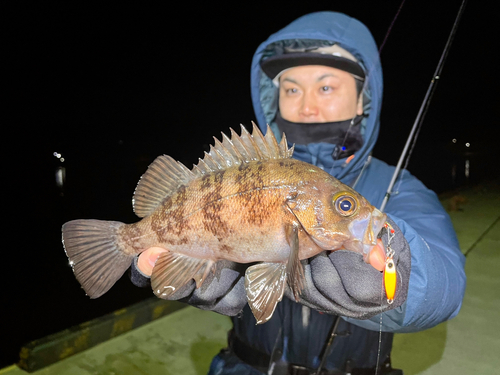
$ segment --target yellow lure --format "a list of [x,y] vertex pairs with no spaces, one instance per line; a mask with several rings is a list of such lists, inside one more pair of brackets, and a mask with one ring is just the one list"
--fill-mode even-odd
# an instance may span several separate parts
[[388,257],[386,261],[384,272],[384,280],[385,290],[387,298],[387,303],[392,304],[393,303],[396,289],[396,279],[397,281],[396,272],[396,268],[392,257]]

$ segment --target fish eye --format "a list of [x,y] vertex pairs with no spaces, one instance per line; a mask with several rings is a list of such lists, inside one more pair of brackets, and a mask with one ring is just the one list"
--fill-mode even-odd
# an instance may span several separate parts
[[349,194],[345,193],[340,193],[342,194],[337,194],[334,198],[334,205],[338,213],[339,213],[343,216],[350,216],[354,214],[357,210],[357,201],[355,197]]

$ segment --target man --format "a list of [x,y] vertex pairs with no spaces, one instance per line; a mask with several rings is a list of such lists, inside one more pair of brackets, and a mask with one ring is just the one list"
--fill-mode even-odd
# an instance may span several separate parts
[[[464,261],[451,222],[435,195],[407,171],[400,178],[398,193],[393,195],[385,209],[390,227],[383,235],[384,244],[393,250],[398,276],[398,287],[392,305],[383,296],[381,271],[385,265],[385,249],[375,245],[367,259],[349,251],[339,251],[310,258],[305,266],[307,285],[298,303],[287,297],[279,303],[272,318],[265,324],[257,325],[246,303],[241,270],[236,266],[225,269],[220,278],[212,280],[208,292],[191,289],[183,294],[183,302],[232,316],[234,327],[230,335],[228,350],[222,351],[212,362],[210,374],[266,374],[269,363],[276,373],[308,374],[318,367],[323,359],[325,344],[334,325],[337,335],[323,364],[330,374],[347,373],[374,374],[376,364],[389,363],[393,332],[413,332],[429,328],[455,316],[459,311],[465,287]],[[252,98],[258,124],[264,132],[268,123],[278,139],[284,131],[290,143],[295,143],[294,157],[320,167],[359,192],[375,206],[380,207],[394,168],[370,156],[378,134],[382,95],[382,73],[377,48],[369,30],[358,21],[340,13],[321,12],[303,16],[273,35],[258,47],[252,62],[251,81]],[[140,255],[137,266],[149,276],[157,256],[164,249],[152,248]],[[140,284],[137,272],[133,269],[133,282]],[[390,369],[379,369],[379,373],[389,373]]]

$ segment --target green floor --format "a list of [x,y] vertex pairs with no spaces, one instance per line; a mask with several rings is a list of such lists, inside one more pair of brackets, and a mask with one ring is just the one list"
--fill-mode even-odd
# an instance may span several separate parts
[[[455,319],[423,332],[396,335],[393,353],[393,365],[404,370],[405,375],[418,374],[500,374],[500,322],[498,318],[500,309],[500,227],[500,185],[490,184],[461,193],[467,198],[460,211],[450,211],[463,252],[468,253],[466,267],[468,281],[466,294],[461,312]],[[228,318],[217,314],[187,307],[33,373],[38,375],[137,374],[206,374],[211,359],[226,342],[226,333],[231,324]],[[0,371],[0,375],[18,375],[27,373],[14,365]],[[448,206],[449,199],[443,199],[443,205]]]
[[[31,373],[38,375],[120,375],[151,374],[172,375],[176,374],[197,375],[206,374],[212,357],[226,344],[227,331],[232,327],[229,318],[215,313],[204,311],[191,307],[187,307],[140,327],[52,365]],[[15,366],[0,371],[0,375],[19,375],[28,373]]]
[[[500,256],[500,186],[491,184],[464,192],[467,201],[463,204],[463,211],[453,211],[449,212],[455,227],[463,253],[468,253],[466,263],[467,287],[462,309],[457,317],[432,329],[418,333],[396,335],[393,353],[394,366],[404,369],[405,375],[420,374],[451,374],[455,375],[468,374],[500,374]],[[448,200],[443,202],[447,206]]]

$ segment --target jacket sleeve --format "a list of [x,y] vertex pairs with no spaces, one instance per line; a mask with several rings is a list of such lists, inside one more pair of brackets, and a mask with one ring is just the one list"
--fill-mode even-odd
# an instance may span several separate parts
[[[406,172],[406,176],[398,189],[399,193],[392,196],[388,203],[386,211],[388,215],[398,226],[409,244],[411,253],[411,268],[408,293],[406,302],[401,307],[382,313],[383,331],[402,332],[413,332],[430,328],[457,315],[460,309],[465,290],[466,278],[464,268],[465,258],[460,250],[457,238],[449,216],[442,206],[434,192],[428,189],[417,179]],[[364,321],[353,319],[345,319],[352,323],[368,329],[376,330],[380,329],[380,314]]]

